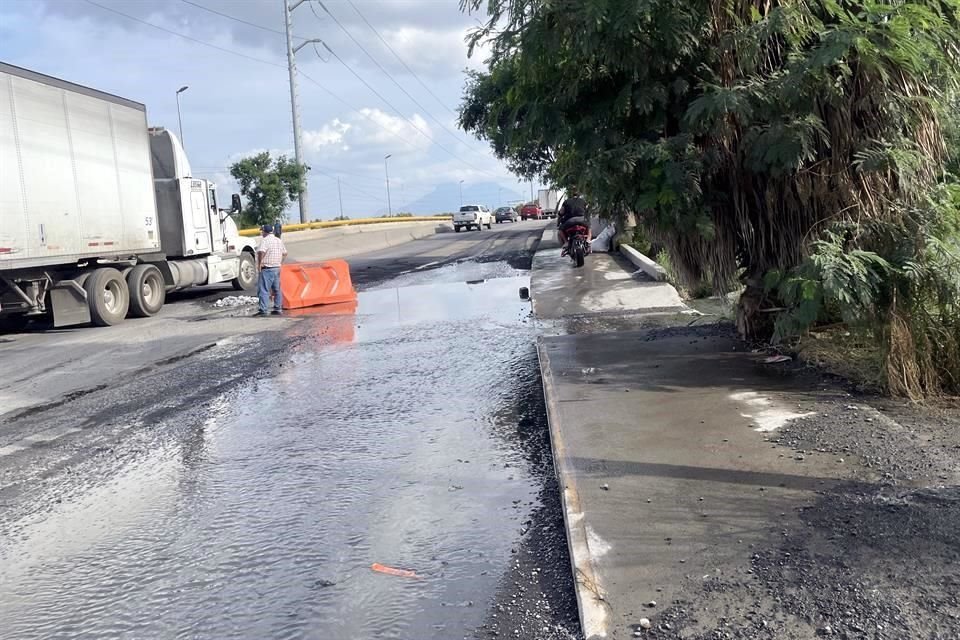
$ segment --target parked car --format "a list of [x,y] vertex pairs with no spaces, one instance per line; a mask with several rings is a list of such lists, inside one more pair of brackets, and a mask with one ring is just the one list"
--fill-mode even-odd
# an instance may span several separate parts
[[482,205],[465,205],[460,207],[459,211],[454,214],[453,220],[455,231],[459,233],[462,228],[470,229],[472,226],[481,231],[483,224],[489,229],[492,228],[493,219],[493,215],[489,209]]
[[512,207],[499,207],[494,213],[496,222],[499,223],[507,221],[514,223],[518,221],[518,215]]
[[520,215],[522,220],[533,219],[541,219],[544,215],[538,203],[529,203],[524,205],[521,209]]

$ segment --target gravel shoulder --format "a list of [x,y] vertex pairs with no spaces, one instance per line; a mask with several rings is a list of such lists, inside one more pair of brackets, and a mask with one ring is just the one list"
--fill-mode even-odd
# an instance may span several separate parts
[[[784,427],[768,438],[784,458],[828,457],[849,469],[849,477],[857,480],[817,492],[816,498],[799,507],[785,522],[768,522],[764,543],[755,545],[733,576],[710,576],[696,593],[655,616],[649,637],[695,639],[734,638],[785,639],[820,637],[887,639],[920,638],[943,640],[960,638],[960,410],[948,405],[914,406],[875,396],[851,394],[837,389],[837,380],[823,378],[798,406],[814,415]],[[792,374],[809,384],[813,373]]]

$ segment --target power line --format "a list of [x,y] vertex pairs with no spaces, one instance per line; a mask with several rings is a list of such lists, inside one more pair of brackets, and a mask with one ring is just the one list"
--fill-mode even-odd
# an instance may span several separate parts
[[[343,187],[353,191],[363,199],[374,201],[385,204],[386,200],[382,196],[377,196],[363,189],[354,185],[350,182],[345,180],[341,180]],[[329,179],[337,180],[337,176],[330,174],[311,166],[309,170],[314,171]],[[221,171],[225,168],[203,167],[195,168],[200,171]],[[355,195],[354,198],[359,197]]]
[[414,149],[418,149],[409,139],[398,134],[377,121],[365,112],[354,107],[341,98],[326,87],[298,68],[297,73],[308,81],[315,85],[331,97],[346,107],[352,112],[369,121],[383,130]]
[[105,6],[93,0],[84,0],[84,2],[97,7],[103,10],[119,15],[131,20],[198,44],[205,46],[227,53],[233,54],[259,63],[281,68],[286,68],[286,66],[229,49],[162,27],[110,7]]
[[[287,66],[207,42],[152,23],[110,7],[101,4],[93,0],[82,0],[85,2],[102,10],[109,12],[169,34],[200,45],[247,59],[259,63],[287,70]],[[372,87],[367,83],[324,43],[324,47],[354,75],[384,101],[405,120],[427,139],[448,154],[474,170],[491,175],[497,175],[481,169],[464,160],[426,134],[410,120],[400,112]],[[362,111],[355,108],[317,81],[298,68],[297,73],[322,90],[349,109],[415,149],[413,143],[377,121]]]
[[455,111],[451,109],[438,97],[434,94],[431,90],[409,66],[403,59],[389,44],[386,40],[373,26],[365,17],[351,0],[347,0],[348,3],[362,20],[374,33],[384,45],[403,66],[432,97],[445,109],[454,115],[458,115]]
[[[251,22],[213,9],[192,1],[193,0],[179,0],[182,2],[207,12],[241,23],[254,28],[280,35],[285,35],[285,32],[262,25]],[[294,36],[295,38],[303,40],[303,37]]]
[[[357,187],[353,187],[347,182],[343,180],[342,184],[351,188],[358,193],[377,200],[381,202],[387,202],[383,198],[373,195]],[[337,176],[334,175],[321,170],[317,169],[318,173],[319,173],[329,178],[336,180]],[[311,166],[311,170],[314,170],[315,168]]]
[[445,131],[460,144],[464,144],[469,150],[469,146],[461,140],[459,135],[450,130],[443,122],[438,119],[400,84],[386,68],[368,51],[332,13],[323,3],[317,0],[321,7],[334,22],[387,77],[394,85],[428,116],[432,119]]
[[[286,70],[288,66],[259,58],[237,51],[223,47],[174,31],[101,4],[92,0],[84,0],[84,2],[101,9],[121,16],[133,21],[194,43],[237,56],[263,64]],[[400,136],[393,131],[361,111],[356,109],[322,84],[298,69],[297,73],[355,113],[369,120],[374,124],[412,147],[417,148],[408,140]]]
[[481,173],[486,173],[489,175],[496,175],[491,172],[479,168],[463,159],[454,152],[442,145],[418,126],[411,119],[407,117],[362,77],[324,42],[322,42],[323,47],[355,77],[374,94],[425,138],[449,155],[463,164]]

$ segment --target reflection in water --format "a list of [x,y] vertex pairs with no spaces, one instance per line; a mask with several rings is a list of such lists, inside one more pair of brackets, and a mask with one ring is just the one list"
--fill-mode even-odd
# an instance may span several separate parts
[[[95,637],[304,638],[460,638],[481,623],[487,602],[511,562],[511,549],[534,505],[539,484],[530,472],[524,411],[518,410],[536,364],[528,304],[516,294],[526,279],[510,278],[474,284],[459,283],[364,292],[356,309],[326,310],[297,323],[298,347],[274,376],[248,384],[240,393],[223,398],[197,415],[187,410],[164,419],[197,423],[170,446],[153,451],[140,472],[114,479],[76,508],[66,506],[5,547],[10,561],[0,569],[0,636],[41,639],[59,634]],[[76,527],[90,534],[71,545],[48,545],[43,534]],[[371,571],[372,562],[415,570],[421,579],[397,577]]]

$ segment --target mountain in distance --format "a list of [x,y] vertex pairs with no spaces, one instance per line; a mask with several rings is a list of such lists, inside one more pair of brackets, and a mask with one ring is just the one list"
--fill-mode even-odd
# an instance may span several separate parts
[[[430,215],[442,213],[451,213],[460,208],[460,191],[458,183],[446,183],[437,186],[430,192],[412,202],[396,204],[392,207],[394,212],[408,212],[417,215]],[[525,197],[521,189],[511,189],[503,187],[494,182],[471,184],[463,183],[463,204],[482,204],[493,210],[500,206],[506,206]],[[380,213],[386,213],[385,207]],[[529,199],[529,192],[525,195]],[[394,201],[398,201],[395,194]]]

